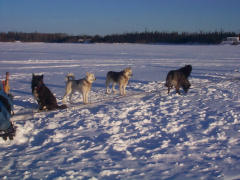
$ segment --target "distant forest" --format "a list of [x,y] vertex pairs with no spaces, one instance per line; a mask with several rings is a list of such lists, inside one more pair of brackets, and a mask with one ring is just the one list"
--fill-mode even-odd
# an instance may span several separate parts
[[180,33],[178,32],[157,32],[159,31],[151,32],[146,31],[144,32],[136,32],[119,34],[115,34],[103,36],[96,35],[94,36],[82,35],[84,36],[76,36],[70,35],[63,33],[57,33],[53,34],[49,33],[43,33],[35,32],[31,33],[17,32],[0,32],[0,42],[17,42],[15,41],[24,42],[34,42],[57,43],[82,43],[86,42],[91,43],[127,43],[158,44],[156,43],[162,44],[166,43],[173,44],[185,44],[189,43],[212,44],[221,44],[222,40],[228,37],[235,37],[239,35],[234,32],[222,32],[224,31],[216,32],[203,32],[203,31],[191,33],[185,32]]

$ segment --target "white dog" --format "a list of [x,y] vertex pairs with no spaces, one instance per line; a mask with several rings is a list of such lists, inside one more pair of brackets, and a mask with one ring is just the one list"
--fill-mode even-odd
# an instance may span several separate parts
[[71,102],[72,94],[76,91],[81,92],[83,96],[83,100],[84,104],[87,104],[88,102],[88,95],[91,89],[92,84],[96,79],[94,75],[95,74],[90,73],[86,73],[86,77],[82,79],[76,80],[74,74],[71,73],[67,75],[65,79],[66,79],[67,83],[66,84],[66,92],[64,96],[63,97],[63,103],[66,103],[66,100],[65,100],[68,95],[70,95],[69,100],[71,104]]

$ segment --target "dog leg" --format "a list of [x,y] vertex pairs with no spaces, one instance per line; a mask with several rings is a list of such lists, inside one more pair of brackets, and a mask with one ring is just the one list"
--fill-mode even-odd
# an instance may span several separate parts
[[84,92],[82,93],[83,99],[83,103],[86,104],[85,96],[86,96]]
[[180,92],[178,84],[176,87],[176,94],[177,92],[180,96]]
[[112,91],[115,92],[116,92],[115,87],[116,83],[113,82],[112,87]]
[[71,92],[69,98],[69,103],[72,103],[71,99],[72,99],[73,92]]
[[168,86],[168,95],[170,92],[170,86]]
[[125,91],[126,87],[126,83],[124,86],[123,84],[123,95],[126,95]]
[[72,92],[71,86],[68,84],[66,86],[66,92],[64,96],[63,97],[63,103],[66,103],[66,99],[68,95]]
[[41,110],[42,107],[40,102],[38,102],[38,110]]
[[123,97],[123,85],[121,83],[119,86],[120,93]]
[[88,104],[88,100],[87,96],[88,92],[86,92],[85,95],[85,104]]
[[39,110],[40,111],[41,111],[47,108],[45,107],[47,106],[45,106],[41,104],[40,103]]
[[86,104],[88,104],[88,101],[89,91],[87,91],[85,97],[86,95],[85,100],[86,98]]
[[66,98],[67,94],[66,93],[63,97],[63,102],[65,105],[66,101]]
[[84,104],[88,104],[88,102],[87,98],[88,92],[85,92],[81,95],[83,95],[83,102]]
[[188,89],[184,87],[183,89],[186,94],[188,91]]
[[109,94],[111,92],[108,91],[109,85],[109,81],[106,81],[105,86],[106,84],[106,93]]
[[110,92],[108,90],[108,85],[106,88],[106,93],[109,94]]
[[[72,92],[68,91],[67,91],[63,97],[63,103],[66,103],[66,100],[67,96]],[[72,98],[68,98],[70,99]],[[70,101],[71,101],[72,100],[70,100]]]

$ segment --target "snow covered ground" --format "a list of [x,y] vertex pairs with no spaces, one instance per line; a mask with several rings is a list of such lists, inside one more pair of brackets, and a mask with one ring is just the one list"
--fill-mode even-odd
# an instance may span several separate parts
[[[14,124],[17,128],[16,136],[13,141],[0,139],[0,179],[109,179],[225,179],[240,179],[240,50],[240,46],[220,45],[143,45],[121,44],[55,44],[33,43],[0,43],[0,79],[4,81],[6,72],[10,71],[10,83],[11,91],[15,98],[15,111]],[[32,73],[39,74],[44,74],[44,82],[54,93],[60,105],[65,91],[65,75],[71,72],[75,74],[77,79],[85,77],[86,72],[94,73],[97,79],[93,84],[90,100],[93,104],[83,105],[81,95],[76,93],[73,98],[74,104],[68,109],[49,112],[37,113],[23,117],[16,114],[37,109],[37,104],[31,93],[31,83]],[[181,67],[190,63],[193,67],[192,76],[189,80],[192,85],[188,94],[177,95],[173,89],[169,95],[164,85],[167,72]],[[127,97],[119,98],[119,92],[109,94],[105,94],[105,76],[109,70],[120,71],[127,67],[132,67],[134,74],[130,81],[131,88],[127,87]]]

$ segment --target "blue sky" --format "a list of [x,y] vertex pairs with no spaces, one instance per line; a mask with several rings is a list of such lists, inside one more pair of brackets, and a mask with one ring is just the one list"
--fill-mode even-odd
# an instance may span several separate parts
[[33,32],[56,33],[60,32],[75,35],[103,35],[116,33],[133,32],[137,31],[142,32],[146,30],[151,31],[184,31],[188,32],[211,31],[219,31],[222,29],[225,31],[232,31],[236,32],[240,31],[240,26],[239,22],[240,16],[240,0],[0,0],[0,32],[16,31],[29,32]]

